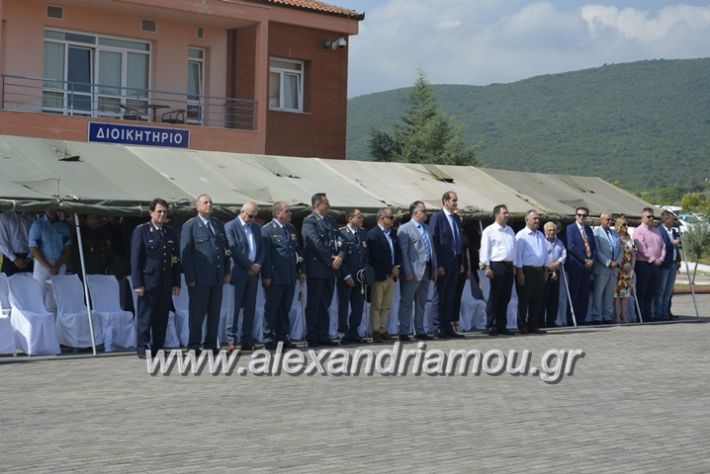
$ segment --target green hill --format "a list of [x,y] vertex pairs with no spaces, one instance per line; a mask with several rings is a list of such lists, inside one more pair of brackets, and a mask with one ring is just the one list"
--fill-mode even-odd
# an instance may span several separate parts
[[[657,60],[604,66],[592,69],[537,77],[509,84],[495,84],[487,86],[433,85],[438,105],[463,129],[467,144],[479,143],[479,159],[492,168],[598,176],[637,191],[653,187],[693,181],[702,182],[710,179],[710,58],[687,60]],[[371,128],[389,130],[406,111],[409,89],[399,89],[352,98],[349,102],[347,159],[369,160],[368,140]]]

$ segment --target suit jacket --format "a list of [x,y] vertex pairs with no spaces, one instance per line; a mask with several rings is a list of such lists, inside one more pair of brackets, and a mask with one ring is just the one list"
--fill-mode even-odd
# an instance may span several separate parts
[[181,252],[183,269],[187,283],[194,283],[201,287],[211,287],[222,286],[224,282],[224,275],[228,271],[230,263],[227,248],[227,241],[223,224],[212,217],[210,223],[214,232],[210,231],[198,215],[187,221],[183,226],[181,236]]
[[300,270],[299,258],[302,253],[302,248],[297,233],[297,229],[291,224],[282,227],[273,220],[261,228],[262,243],[264,250],[264,262],[261,273],[262,279],[271,279],[271,285],[294,285]]
[[673,257],[674,255],[674,246],[672,241],[678,239],[678,233],[675,228],[671,228],[671,232],[673,237],[669,237],[668,233],[662,223],[658,228],[661,235],[664,243],[666,247],[666,252],[665,257],[663,263],[659,266],[662,268],[669,268],[675,265],[679,265],[681,260],[680,255],[680,251],[677,251],[675,261]]
[[464,264],[463,240],[461,234],[461,223],[459,218],[454,213],[454,218],[457,222],[458,234],[457,246],[454,242],[454,237],[449,220],[443,210],[439,210],[433,214],[430,221],[429,227],[433,236],[433,246],[436,251],[439,267],[443,267],[447,273],[458,273],[460,266]]
[[393,267],[400,264],[400,255],[399,246],[397,242],[397,233],[394,228],[390,229],[390,234],[395,254],[394,257],[394,266],[392,260],[392,253],[385,234],[378,224],[377,225],[368,231],[367,238],[369,260],[375,271],[375,281],[384,281],[392,271]]
[[131,279],[134,288],[144,287],[147,291],[161,291],[170,292],[173,287],[180,287],[179,243],[177,233],[172,227],[164,226],[162,232],[156,229],[150,221],[136,227],[133,231],[131,241]]
[[[586,258],[586,250],[584,245],[584,241],[578,228],[576,222],[569,224],[566,228],[566,241],[568,256],[566,263],[566,268],[570,271],[579,271],[584,270],[584,262]],[[596,261],[597,253],[596,244],[592,230],[589,226],[585,225],[584,230],[591,249],[591,259]]]
[[600,225],[593,230],[597,252],[597,257],[594,264],[593,271],[596,274],[602,274],[608,272],[618,273],[618,267],[614,269],[609,268],[610,262],[615,261],[620,265],[623,258],[623,249],[618,232],[612,228],[609,229],[614,246],[613,248],[604,229]]
[[336,221],[332,216],[326,216],[322,217],[314,213],[312,213],[304,219],[302,226],[302,231],[304,250],[304,257],[306,273],[309,278],[334,278],[337,274],[332,268],[332,256],[339,256],[344,259],[345,254],[341,247],[342,244]]
[[231,284],[236,285],[237,281],[248,277],[247,273],[253,263],[264,266],[264,245],[262,239],[262,232],[260,226],[254,223],[248,225],[252,233],[255,246],[255,258],[253,261],[248,258],[250,252],[248,239],[239,217],[238,217],[225,224],[225,231],[233,265],[231,271]]
[[343,279],[350,275],[357,282],[357,272],[365,267],[368,262],[367,234],[365,230],[361,228],[356,230],[356,234],[352,232],[348,226],[344,226],[340,231],[342,246],[345,255],[342,266],[339,271],[339,278]]
[[[402,277],[414,274],[415,280],[420,281],[423,279],[427,261],[427,254],[425,244],[422,235],[417,227],[418,222],[411,220],[400,226],[397,233],[397,238],[401,254],[401,273]],[[431,265],[432,271],[430,275],[432,279],[436,275],[437,261],[436,248],[432,245],[433,239],[430,229],[426,224],[421,224],[428,235],[431,249]]]

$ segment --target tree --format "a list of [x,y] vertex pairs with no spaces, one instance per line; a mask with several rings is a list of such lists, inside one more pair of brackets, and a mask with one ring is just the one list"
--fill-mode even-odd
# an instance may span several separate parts
[[462,129],[455,128],[450,118],[442,113],[437,107],[432,86],[428,83],[421,68],[408,98],[410,106],[408,113],[401,118],[401,122],[395,125],[393,135],[380,130],[371,130],[369,142],[370,152],[376,161],[482,166],[482,164],[476,157],[477,147],[465,147]]
[[691,259],[695,261],[692,280],[694,283],[699,261],[710,252],[710,226],[706,223],[692,225],[689,230],[683,233],[683,243],[686,254],[686,259]]

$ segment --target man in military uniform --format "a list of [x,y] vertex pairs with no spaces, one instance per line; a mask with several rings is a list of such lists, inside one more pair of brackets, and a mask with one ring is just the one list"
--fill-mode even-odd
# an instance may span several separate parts
[[[96,214],[87,214],[84,223],[81,227],[82,244],[84,255],[84,261],[87,274],[107,274],[113,259],[113,246],[110,232],[103,222],[102,217]],[[80,257],[77,246],[74,257],[75,262],[74,269],[80,270]]]
[[181,250],[182,264],[189,295],[189,331],[188,350],[199,351],[203,336],[202,329],[205,316],[207,317],[207,332],[204,342],[205,350],[220,350],[219,333],[219,326],[223,288],[223,284],[230,281],[229,265],[230,261],[224,225],[212,217],[212,201],[209,195],[203,194],[196,199],[196,208],[198,215],[188,220],[182,227],[181,240]]
[[166,201],[156,198],[149,205],[151,220],[136,227],[133,232],[131,242],[131,277],[134,290],[138,297],[136,317],[137,329],[137,349],[138,357],[145,358],[145,352],[149,347],[154,354],[163,348],[171,303],[171,292],[177,296],[180,291],[180,270],[178,254],[178,236],[175,230],[165,225],[168,214],[168,206]]
[[332,301],[336,273],[340,269],[345,254],[341,246],[341,242],[336,222],[334,218],[328,215],[330,208],[328,199],[324,193],[317,193],[312,196],[312,204],[313,212],[303,220],[302,231],[304,243],[304,259],[306,267],[307,281],[308,286],[306,312],[307,332],[306,337],[309,347],[316,347],[320,345],[330,346],[338,344],[329,339],[329,307]]
[[262,241],[264,249],[264,264],[261,270],[263,287],[265,292],[265,306],[264,310],[266,325],[265,337],[266,341],[265,348],[269,350],[275,349],[278,342],[283,342],[285,348],[296,348],[294,344],[289,341],[290,327],[289,313],[291,309],[295,288],[296,279],[300,278],[304,282],[305,276],[299,271],[302,250],[298,239],[297,230],[291,223],[291,212],[287,204],[282,201],[277,201],[273,206],[272,210],[273,220],[263,226],[261,230]]
[[[359,336],[358,329],[362,320],[365,296],[365,284],[363,272],[367,263],[368,256],[367,245],[367,233],[362,229],[363,215],[359,209],[353,209],[347,212],[348,224],[339,231],[342,238],[342,245],[345,255],[337,280],[338,300],[339,332],[345,333],[340,343],[362,343],[367,342]],[[350,309],[350,317],[347,316]]]

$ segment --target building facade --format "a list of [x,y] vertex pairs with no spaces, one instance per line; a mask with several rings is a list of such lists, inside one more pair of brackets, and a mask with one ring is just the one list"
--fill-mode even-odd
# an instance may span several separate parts
[[187,130],[189,148],[232,152],[345,159],[347,96],[348,44],[364,16],[354,11],[309,0],[37,0],[0,0],[0,61],[1,87],[0,134],[83,141],[96,139],[90,129],[110,127],[137,130]]

